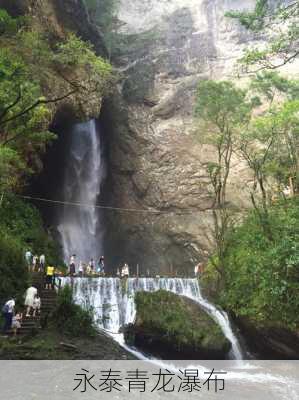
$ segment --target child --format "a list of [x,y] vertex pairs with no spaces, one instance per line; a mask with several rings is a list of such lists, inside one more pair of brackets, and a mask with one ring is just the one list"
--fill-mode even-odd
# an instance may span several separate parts
[[21,313],[18,313],[14,315],[12,321],[12,325],[11,327],[13,331],[14,335],[15,338],[17,335],[18,330],[21,328],[21,324],[22,318],[23,317]]
[[33,309],[33,317],[37,316],[36,315],[36,312],[39,316],[40,312],[41,304],[41,300],[39,296],[37,295],[34,300]]

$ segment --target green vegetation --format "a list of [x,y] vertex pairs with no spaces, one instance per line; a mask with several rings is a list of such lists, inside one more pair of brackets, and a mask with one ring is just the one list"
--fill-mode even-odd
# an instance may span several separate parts
[[23,297],[28,281],[27,265],[26,267],[24,257],[26,249],[30,249],[37,254],[47,254],[47,261],[54,265],[62,265],[59,255],[60,251],[56,243],[46,231],[44,230],[40,214],[36,208],[25,202],[12,194],[5,194],[1,202],[0,209],[0,273],[3,278],[0,284],[0,303],[2,304],[8,297],[17,295],[17,297],[23,304]]
[[141,335],[145,340],[149,337],[149,343],[153,340],[165,345],[169,346],[177,351],[198,353],[205,354],[213,352],[224,355],[229,349],[229,344],[223,335],[219,326],[196,304],[189,300],[166,291],[161,290],[154,293],[141,292],[137,293],[135,298],[137,313],[137,319],[133,330]]
[[84,0],[90,15],[96,23],[100,28],[103,33],[105,44],[109,54],[111,57],[112,50],[117,40],[117,35],[115,31],[115,25],[117,21],[116,15],[120,0]]
[[[216,146],[216,161],[207,164],[213,195],[214,234],[216,246],[215,254],[210,258],[203,279],[203,284],[213,290],[224,308],[234,312],[237,316],[247,318],[257,326],[284,327],[295,331],[299,324],[297,311],[299,306],[298,287],[299,266],[298,223],[299,164],[298,160],[299,138],[299,109],[298,92],[299,82],[282,77],[278,72],[265,70],[254,75],[248,86],[240,90],[233,82],[220,82],[206,81],[199,84],[195,111],[200,127],[200,141]],[[232,157],[239,162],[245,162],[253,179],[241,189],[248,191],[252,204],[252,211],[237,209],[227,201],[226,188],[230,175]]]
[[70,337],[52,326],[48,326],[46,330],[37,331],[35,335],[31,335],[8,339],[0,337],[0,360],[88,360],[104,360],[135,359],[134,356],[127,352],[117,344],[114,340],[103,333],[97,333],[96,336]]
[[3,198],[0,210],[0,227],[10,235],[17,239],[20,243],[24,252],[29,248],[37,254],[47,254],[47,262],[57,266],[63,264],[59,257],[60,250],[55,241],[52,239],[50,234],[44,230],[41,216],[38,210],[33,206],[23,200],[12,194],[6,194]]
[[273,237],[271,241],[265,236],[260,221],[255,212],[251,212],[241,226],[236,227],[230,232],[228,240],[229,244],[225,260],[224,278],[225,282],[225,291],[221,292],[220,301],[225,308],[233,311],[237,316],[246,317],[260,325],[289,327],[295,331],[299,324],[299,317],[298,313],[299,305],[299,232],[298,228],[299,212],[299,203],[298,198],[284,203],[275,204],[269,211],[269,223]]
[[265,69],[275,69],[295,60],[299,54],[298,42],[299,36],[299,1],[293,1],[289,3],[279,2],[274,10],[270,4],[269,0],[257,0],[254,11],[243,12],[233,11],[227,13],[226,16],[238,19],[240,23],[248,29],[253,31],[267,34],[269,44],[262,47],[254,47],[247,50],[240,61],[247,67],[248,71],[257,71]]
[[[54,42],[43,33],[32,29],[29,20],[10,17],[4,10],[0,10],[1,31],[0,36],[0,166],[0,191],[14,190],[19,188],[20,184],[29,175],[35,172],[39,172],[42,167],[40,157],[45,150],[48,143],[56,139],[54,135],[48,131],[48,126],[52,118],[53,105],[73,96],[84,96],[93,92],[97,92],[99,96],[107,91],[110,85],[112,68],[109,63],[96,56],[90,44],[86,43],[71,33],[67,36],[63,42]],[[47,98],[43,95],[44,91],[49,91],[50,86],[57,89],[58,96],[51,98]],[[73,71],[78,74],[80,70],[85,70],[83,75],[87,77],[82,83]]]
[[110,64],[95,54],[91,45],[83,41],[72,33],[66,33],[64,38],[57,38],[53,32],[38,29],[33,20],[27,16],[15,18],[11,17],[4,9],[0,9],[0,222],[1,242],[0,267],[3,278],[0,289],[0,301],[4,300],[8,297],[17,293],[21,295],[27,283],[27,275],[24,265],[24,251],[29,249],[36,254],[45,254],[48,262],[56,266],[60,264],[59,250],[49,231],[45,231],[41,217],[36,208],[21,200],[17,194],[21,193],[31,175],[42,171],[42,157],[48,146],[57,137],[47,129],[58,104],[70,98],[78,102],[95,92],[100,97],[106,94],[112,82],[112,68]]
[[0,273],[1,277],[0,286],[0,304],[6,301],[13,296],[21,303],[23,303],[22,295],[25,293],[28,277],[27,272],[27,267],[25,266],[23,249],[22,244],[19,239],[8,233],[0,225]]
[[240,23],[248,29],[252,29],[254,31],[259,31],[264,28],[265,24],[265,17],[267,16],[268,8],[268,0],[257,0],[255,8],[252,12],[248,11],[231,11],[226,13],[226,16],[237,19],[241,22]]
[[74,303],[72,292],[72,287],[66,286],[59,292],[56,309],[54,311],[52,316],[52,320],[55,325],[59,331],[67,335],[74,337],[94,336],[96,332],[93,322],[93,314],[91,309],[84,309],[80,306]]
[[232,223],[232,218],[231,211],[226,206],[227,201],[226,196],[227,184],[231,169],[232,156],[236,148],[236,144],[241,130],[248,125],[253,108],[259,103],[256,98],[248,99],[247,91],[238,88],[231,82],[225,81],[221,82],[209,81],[201,81],[198,86],[195,114],[198,119],[201,126],[200,132],[204,132],[200,137],[201,142],[213,145],[216,149],[215,161],[207,163],[206,167],[213,190],[213,203],[212,207],[214,226],[213,233],[216,245],[216,256],[210,260],[221,275],[224,268],[224,258],[226,250],[226,237]]

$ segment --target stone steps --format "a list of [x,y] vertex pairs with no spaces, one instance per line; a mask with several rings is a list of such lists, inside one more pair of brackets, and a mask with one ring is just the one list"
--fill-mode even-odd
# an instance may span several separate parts
[[[23,320],[21,324],[21,328],[18,331],[18,335],[28,335],[41,329],[41,316],[48,314],[53,310],[56,305],[57,297],[57,292],[54,290],[46,290],[44,287],[44,282],[42,273],[37,272],[33,272],[31,275],[31,279],[32,285],[36,287],[40,296],[41,300],[41,307],[40,314],[35,317],[31,316],[26,318],[26,310],[24,311],[23,316]],[[8,334],[12,335],[13,331],[11,330]]]

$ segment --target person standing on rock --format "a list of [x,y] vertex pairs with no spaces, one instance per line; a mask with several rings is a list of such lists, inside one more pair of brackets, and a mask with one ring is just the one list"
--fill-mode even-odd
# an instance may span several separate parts
[[33,309],[34,305],[34,300],[37,294],[37,288],[33,286],[32,286],[27,289],[25,297],[25,305],[27,308],[26,317],[30,317],[30,313]]
[[3,316],[5,321],[3,328],[3,333],[6,334],[8,330],[12,329],[11,328],[13,316],[15,305],[15,300],[12,298],[5,303],[2,309]]

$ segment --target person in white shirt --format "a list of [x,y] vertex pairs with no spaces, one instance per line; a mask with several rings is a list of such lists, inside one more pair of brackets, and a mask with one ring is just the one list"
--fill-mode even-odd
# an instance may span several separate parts
[[38,256],[36,254],[33,258],[32,263],[32,271],[37,271]]
[[84,270],[82,261],[80,261],[78,270],[79,274],[79,278],[80,276],[82,279],[83,275]]
[[11,328],[13,316],[15,305],[15,300],[13,299],[9,299],[5,304],[2,309],[2,311],[5,321],[3,329],[3,333],[5,333]]
[[40,271],[43,272],[44,272],[45,268],[45,255],[43,254],[41,255],[40,256],[39,261],[40,267]]
[[122,269],[122,271],[121,276],[124,277],[129,277],[129,268],[128,264],[125,263]]
[[37,295],[37,289],[34,287],[32,286],[28,288],[26,292],[25,303],[26,308],[27,306],[27,310],[26,317],[30,317],[30,313],[34,306],[34,300]]

